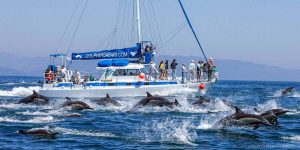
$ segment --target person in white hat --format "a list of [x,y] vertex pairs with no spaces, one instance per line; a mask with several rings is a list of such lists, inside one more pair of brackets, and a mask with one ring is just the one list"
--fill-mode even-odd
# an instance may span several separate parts
[[194,60],[192,60],[189,66],[190,74],[190,81],[194,81],[195,73],[195,67]]

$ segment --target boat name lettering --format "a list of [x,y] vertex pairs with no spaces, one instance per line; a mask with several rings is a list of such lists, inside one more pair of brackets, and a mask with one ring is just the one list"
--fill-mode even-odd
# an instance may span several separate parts
[[117,58],[128,57],[128,52],[103,52],[101,53],[92,53],[86,54],[85,58]]

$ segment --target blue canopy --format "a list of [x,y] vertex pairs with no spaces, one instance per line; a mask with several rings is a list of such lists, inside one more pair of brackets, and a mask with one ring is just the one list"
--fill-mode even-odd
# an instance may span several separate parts
[[72,53],[72,60],[83,60],[100,59],[108,59],[125,58],[139,58],[141,55],[141,45],[140,43],[136,43],[138,44],[134,47],[120,49],[106,50],[90,52],[80,53]]
[[116,59],[114,60],[102,60],[98,62],[98,67],[108,67],[112,66],[117,67],[127,66],[129,64],[129,60],[127,59]]

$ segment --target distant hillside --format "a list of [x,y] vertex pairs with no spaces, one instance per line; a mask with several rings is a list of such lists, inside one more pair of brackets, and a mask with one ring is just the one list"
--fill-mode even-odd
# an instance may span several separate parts
[[[220,79],[227,80],[248,80],[269,81],[300,81],[300,70],[286,69],[283,68],[266,65],[258,64],[250,62],[234,60],[214,60],[216,65],[219,72]],[[204,60],[204,58],[189,56],[185,57],[179,56],[159,56],[155,59],[158,60],[164,60],[169,59],[167,60],[172,61],[175,57],[181,66],[182,63],[189,64],[191,60],[197,61],[198,62],[200,60]]]
[[[250,80],[273,81],[300,81],[300,70],[286,69],[267,65],[257,64],[250,62],[234,60],[215,60],[219,73],[220,79],[225,80]],[[0,76],[42,76],[42,74],[46,68],[49,62],[49,57],[37,57],[19,56],[5,53],[1,53],[2,59],[0,59]],[[71,66],[72,69],[76,69],[81,70],[87,72],[95,72],[96,65],[98,61],[94,60],[95,61],[74,61]],[[191,60],[199,61],[201,59],[200,57],[186,56],[159,56],[154,60],[157,62],[161,60],[167,60],[171,61],[175,58],[178,62],[180,66],[184,62],[187,66]]]

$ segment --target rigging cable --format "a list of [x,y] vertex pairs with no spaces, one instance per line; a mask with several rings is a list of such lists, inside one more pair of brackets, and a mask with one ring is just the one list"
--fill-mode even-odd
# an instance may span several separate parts
[[207,62],[208,62],[207,58],[204,52],[204,50],[203,50],[199,40],[198,39],[198,38],[194,30],[188,17],[183,6],[181,2],[181,0],[178,0],[179,3],[181,8],[188,23],[190,28],[192,31],[195,38],[200,49],[201,50],[204,57],[206,61]]
[[169,33],[166,37],[170,36],[171,37],[158,48],[156,49],[158,50],[162,48],[173,39],[174,39],[179,32],[183,29],[184,29],[184,28],[186,25],[186,23],[183,23],[179,25],[174,31],[175,31],[174,34],[172,35],[171,33],[172,33],[174,32],[171,32],[170,35]]
[[[83,10],[81,13],[80,17],[77,24],[76,28],[71,40],[68,48],[67,51],[66,55],[68,55],[69,52],[73,42],[74,38],[76,34],[81,21],[84,13],[85,11],[89,0],[86,0]],[[72,63],[72,60],[71,60],[67,67],[67,70]]]
[[132,3],[133,1],[132,5],[133,7],[132,12],[132,16],[131,21],[132,19],[132,23],[131,27],[132,25],[131,29],[130,42],[133,43],[134,36],[134,32],[135,28],[134,29],[135,25],[135,14],[134,16],[135,12],[135,3],[133,0]]
[[69,46],[67,50],[67,54],[66,52],[67,56],[73,43],[73,41],[77,32],[79,26],[83,17],[83,15],[85,11],[89,0],[86,0],[84,7],[82,11],[79,19],[76,27],[71,40]]
[[142,6],[145,13],[145,16],[148,27],[148,30],[150,35],[153,40],[156,40],[153,35],[152,33],[151,35],[151,26],[150,22],[152,21],[149,21],[150,17],[149,17],[144,3],[142,0]]
[[124,30],[124,26],[125,22],[124,24],[125,20],[125,16],[126,12],[127,1],[125,0],[124,0],[125,4],[124,2],[124,8],[122,20],[121,31],[120,43],[119,47],[122,47],[122,44],[124,44],[123,40]]
[[58,53],[59,49],[64,38],[66,34],[67,30],[68,30],[72,20],[73,20],[75,13],[76,12],[80,2],[80,0],[78,0],[74,9],[70,18],[69,19],[67,24],[61,37],[57,45],[57,47],[55,53],[55,54]]
[[160,32],[157,21],[157,18],[154,7],[153,8],[152,0],[147,1],[150,3],[150,8],[151,6],[152,11],[149,11],[153,13],[153,15],[152,15],[154,19],[153,23],[154,21],[154,24],[155,28],[156,26],[156,30],[154,30],[158,33],[156,33],[158,36],[158,43],[156,44],[160,44],[159,41],[163,41],[162,40]]

